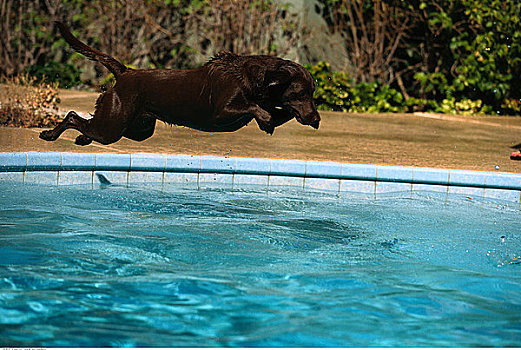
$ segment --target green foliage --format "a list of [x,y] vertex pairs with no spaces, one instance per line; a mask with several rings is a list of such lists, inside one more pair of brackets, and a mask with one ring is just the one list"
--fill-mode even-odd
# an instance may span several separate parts
[[[483,0],[465,0],[454,2],[439,0],[421,0],[418,9],[427,11],[427,34],[436,38],[437,45],[431,48],[444,53],[437,56],[435,52],[431,53],[430,64],[414,75],[414,79],[419,83],[422,96],[436,99],[440,105],[440,111],[464,113],[473,113],[492,112],[499,113],[518,113],[517,106],[507,101],[517,101],[521,95],[521,20],[521,1]],[[474,101],[472,106],[467,106],[469,100]]]
[[436,112],[449,114],[470,115],[476,115],[489,114],[492,112],[492,108],[483,104],[482,100],[476,100],[464,99],[457,101],[453,98],[446,98],[439,104],[437,106],[434,110]]
[[351,106],[349,97],[351,86],[347,74],[343,72],[332,72],[329,63],[322,61],[315,65],[306,65],[306,67],[310,72],[314,78],[316,87],[314,97],[318,109],[322,110],[339,111],[348,112]]
[[350,112],[374,113],[387,112],[402,112],[406,111],[405,101],[401,93],[387,85],[382,85],[373,81],[373,83],[361,83],[357,84],[351,88],[351,105]]
[[[316,89],[314,97],[318,110],[337,111],[360,113],[411,112],[417,110],[432,112],[465,115],[474,115],[489,114],[493,112],[492,107],[484,104],[482,100],[460,99],[448,97],[439,102],[420,98],[412,97],[405,99],[401,93],[388,85],[383,85],[375,82],[352,85],[350,80],[346,73],[340,72],[332,72],[329,63],[322,61],[315,65],[305,65],[315,80]],[[521,100],[508,100],[504,107],[519,113],[521,109]],[[429,84],[433,85],[428,76],[419,74],[417,78],[422,80],[427,88]]]
[[50,61],[42,65],[33,65],[26,68],[24,72],[36,78],[37,82],[53,82],[58,83],[61,88],[69,88],[80,85],[82,83],[80,77],[81,71],[73,65],[66,63],[61,63],[54,61]]
[[387,85],[383,85],[376,83],[361,83],[353,85],[347,74],[343,72],[332,72],[329,63],[322,61],[315,65],[305,65],[312,75],[315,81],[316,88],[314,98],[318,109],[323,110],[366,113],[391,112],[403,112],[407,110],[407,105],[401,93]]

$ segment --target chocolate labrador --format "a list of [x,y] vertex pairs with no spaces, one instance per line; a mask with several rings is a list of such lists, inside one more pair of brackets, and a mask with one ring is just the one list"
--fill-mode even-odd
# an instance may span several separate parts
[[115,76],[116,84],[98,97],[94,114],[90,119],[82,118],[72,110],[54,129],[41,132],[39,137],[48,141],[54,141],[67,129],[72,128],[81,132],[74,143],[85,146],[94,140],[103,144],[113,143],[125,137],[139,142],[153,136],[156,120],[209,132],[233,132],[255,119],[260,129],[270,134],[279,126],[294,118],[302,124],[319,128],[320,117],[313,102],[314,82],[309,72],[299,64],[276,57],[262,55],[254,56],[242,56],[223,51],[200,68],[184,70],[170,69],[130,69],[112,57],[88,46],[75,38],[63,23],[55,22],[63,37],[75,50],[90,59],[101,63]]

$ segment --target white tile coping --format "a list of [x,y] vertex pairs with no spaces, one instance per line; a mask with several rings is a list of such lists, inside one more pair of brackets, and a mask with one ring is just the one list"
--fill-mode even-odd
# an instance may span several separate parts
[[369,193],[409,190],[434,188],[438,191],[446,189],[449,194],[451,186],[455,189],[468,188],[470,193],[482,192],[519,201],[521,190],[521,174],[443,169],[312,161],[184,155],[146,154],[78,153],[42,152],[13,152],[0,154],[0,181],[17,181],[42,183],[69,184],[85,182],[98,183],[97,173],[101,173],[113,182],[176,182],[181,178],[185,184],[189,182],[223,184],[227,187],[235,187],[234,184],[265,183],[260,178],[267,177],[267,186],[292,185],[339,192],[348,191],[359,191]]

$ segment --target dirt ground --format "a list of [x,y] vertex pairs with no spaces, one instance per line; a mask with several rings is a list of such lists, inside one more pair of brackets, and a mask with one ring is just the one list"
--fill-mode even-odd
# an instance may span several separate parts
[[[521,161],[510,160],[509,156],[515,146],[521,143],[521,117],[478,116],[474,117],[430,114],[352,114],[329,112],[321,112],[322,118],[320,129],[316,130],[292,121],[276,129],[274,135],[270,136],[259,130],[255,122],[234,133],[206,133],[182,127],[170,126],[158,121],[154,136],[146,141],[140,142],[123,139],[114,144],[106,146],[96,143],[84,147],[73,145],[78,132],[69,130],[56,142],[46,142],[38,138],[39,129],[0,128],[0,150],[4,152],[27,151],[143,153],[159,153],[312,160],[409,166],[494,171],[506,172],[521,173]],[[62,109],[84,112],[92,112],[97,93],[70,91],[63,90],[60,94]]]

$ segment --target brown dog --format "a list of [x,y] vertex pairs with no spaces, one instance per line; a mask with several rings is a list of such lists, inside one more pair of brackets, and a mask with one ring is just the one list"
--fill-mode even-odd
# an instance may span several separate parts
[[237,130],[255,119],[260,129],[270,134],[279,126],[295,117],[301,124],[319,128],[320,117],[313,102],[314,82],[309,72],[299,64],[271,56],[239,56],[228,52],[220,53],[201,68],[186,70],[163,69],[137,70],[128,68],[113,58],[80,42],[62,23],[56,22],[57,26],[65,40],[77,51],[92,60],[100,62],[112,72],[116,79],[116,84],[97,99],[95,112],[91,119],[84,119],[72,110],[54,129],[41,132],[39,137],[48,141],[55,141],[66,129],[73,128],[83,133],[76,140],[76,144],[87,145],[94,140],[103,144],[115,143],[123,136],[140,142],[153,135],[156,119],[169,123],[211,132],[229,132]]

